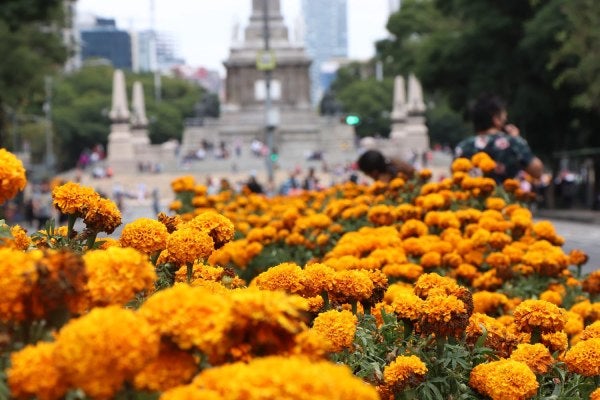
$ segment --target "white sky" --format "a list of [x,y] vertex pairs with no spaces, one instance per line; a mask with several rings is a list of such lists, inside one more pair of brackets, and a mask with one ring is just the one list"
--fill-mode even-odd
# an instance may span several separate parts
[[[237,21],[244,28],[248,21],[251,9],[251,0],[154,0],[155,13],[155,26],[158,31],[170,34],[175,40],[176,53],[184,58],[188,65],[205,67],[225,72],[221,62],[227,59],[232,39],[232,28]],[[386,26],[389,0],[348,0],[348,41],[350,58],[363,59],[371,57],[374,53],[374,42],[387,36]],[[115,18],[119,28],[124,29],[142,30],[151,27],[150,5],[153,0],[78,0],[76,3],[78,14],[92,14],[103,17]],[[301,0],[281,0],[282,12],[292,37],[295,23],[300,14]]]

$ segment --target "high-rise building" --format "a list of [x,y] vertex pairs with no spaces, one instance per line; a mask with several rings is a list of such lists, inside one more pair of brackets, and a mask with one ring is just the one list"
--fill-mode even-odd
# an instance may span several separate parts
[[80,36],[81,56],[82,60],[97,58],[108,60],[115,68],[132,69],[132,60],[131,41],[130,34],[126,31],[118,29],[114,19],[96,17],[94,25],[80,30]]
[[308,55],[313,59],[310,69],[311,87],[311,99],[314,105],[318,102],[322,95],[328,88],[323,86],[322,71],[324,64],[335,59],[347,58],[348,54],[347,4],[347,0],[302,0],[302,12],[304,17],[305,31],[305,44]]
[[133,70],[137,72],[145,72],[154,71],[155,67],[155,62],[158,70],[165,73],[170,72],[174,66],[185,64],[185,60],[177,56],[176,51],[175,40],[171,35],[161,32],[154,32],[151,30],[145,30],[132,33],[132,44]]

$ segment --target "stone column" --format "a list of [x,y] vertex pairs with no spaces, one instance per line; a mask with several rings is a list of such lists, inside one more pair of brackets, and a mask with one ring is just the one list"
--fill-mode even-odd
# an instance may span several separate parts
[[107,156],[108,165],[116,171],[114,172],[131,170],[135,165],[135,155],[132,137],[130,130],[130,113],[128,109],[125,78],[122,70],[115,70],[113,78],[112,106],[109,115],[111,122],[111,131],[108,137]]

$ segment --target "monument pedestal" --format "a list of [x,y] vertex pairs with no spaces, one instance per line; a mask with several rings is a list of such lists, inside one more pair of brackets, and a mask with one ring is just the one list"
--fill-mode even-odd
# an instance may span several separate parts
[[135,154],[133,138],[129,130],[129,126],[127,123],[111,124],[111,132],[108,137],[107,160],[108,165],[116,172],[124,171],[131,172],[136,170],[137,162],[135,158]]

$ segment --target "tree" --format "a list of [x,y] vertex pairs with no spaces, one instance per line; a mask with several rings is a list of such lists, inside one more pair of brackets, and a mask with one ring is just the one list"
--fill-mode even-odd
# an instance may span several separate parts
[[60,28],[64,25],[63,0],[7,0],[0,3],[0,52],[2,59],[0,66],[0,146],[7,147],[9,143],[7,132],[9,123],[17,114],[24,113],[41,114],[41,107],[44,100],[44,77],[54,75],[61,67],[67,56],[67,50],[63,45]]
[[[80,154],[85,148],[90,148],[99,143],[106,146],[110,129],[110,122],[108,115],[111,105],[113,68],[105,65],[87,65],[75,73],[64,75],[58,80],[54,89],[54,101],[53,122],[57,138],[57,145],[60,167],[64,169],[74,167]],[[184,119],[194,115],[194,106],[206,93],[200,86],[178,78],[162,77],[162,101],[158,104],[153,97],[153,74],[137,74],[127,73],[126,77],[128,100],[131,101],[132,88],[134,81],[139,80],[144,87],[146,110],[149,121],[149,135],[152,143],[162,143],[170,139],[181,139]]]

